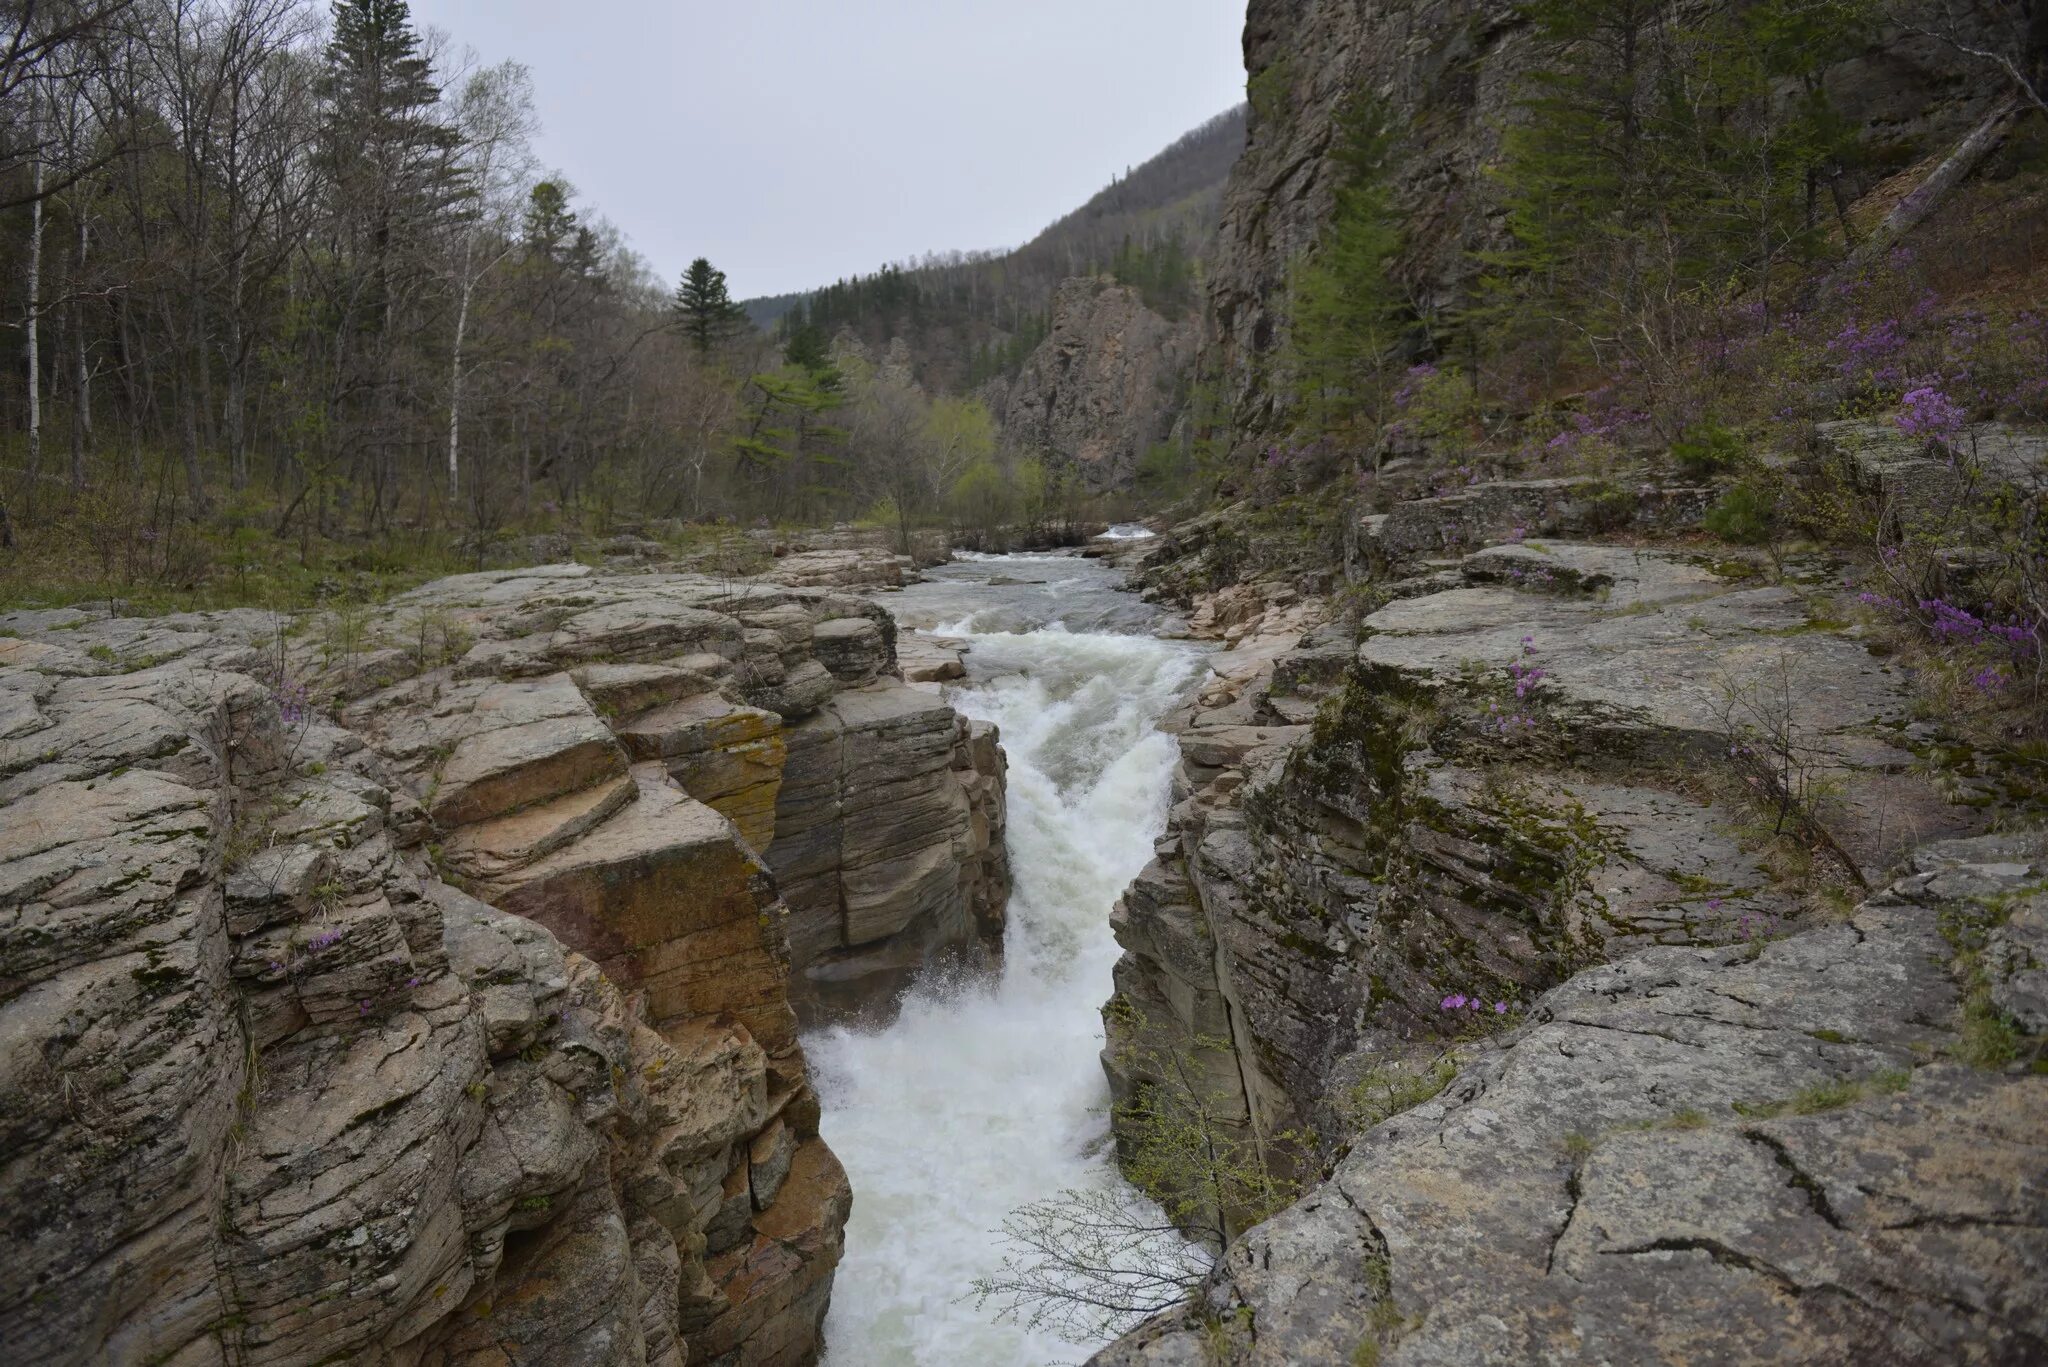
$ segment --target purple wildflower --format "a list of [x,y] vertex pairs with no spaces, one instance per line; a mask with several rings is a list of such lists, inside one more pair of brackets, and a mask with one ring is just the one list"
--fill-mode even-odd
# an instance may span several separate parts
[[1945,441],[1961,430],[1966,414],[1944,392],[1932,386],[1924,386],[1906,393],[1901,401],[1901,410],[1896,419],[1899,430],[1910,436],[1925,436],[1938,441]]

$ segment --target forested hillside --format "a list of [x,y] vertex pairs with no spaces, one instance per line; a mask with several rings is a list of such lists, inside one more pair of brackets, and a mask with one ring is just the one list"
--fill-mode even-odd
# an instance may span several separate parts
[[1240,105],[1196,128],[1015,250],[929,254],[808,292],[750,301],[745,305],[753,321],[786,337],[808,325],[832,335],[846,328],[872,347],[905,340],[918,381],[941,390],[964,392],[995,376],[1013,372],[1046,334],[1053,293],[1063,279],[1104,273],[1140,290],[1147,304],[1171,319],[1199,308],[1201,266],[1214,240],[1225,179],[1243,146],[1246,111]]
[[[811,522],[864,514],[907,530],[930,517],[1049,516],[1064,496],[1027,471],[994,475],[994,428],[978,405],[932,398],[966,380],[975,348],[924,387],[880,349],[830,352],[817,331],[771,340],[749,325],[712,262],[696,260],[674,285],[657,279],[565,175],[537,164],[533,80],[516,62],[486,67],[424,36],[402,0],[84,0],[4,7],[13,41],[0,55],[0,359],[20,382],[0,390],[0,596],[194,594],[237,601],[324,591],[335,563],[412,575],[519,554],[518,538],[760,518]],[[1073,265],[1177,261],[1213,209],[1242,125],[1226,115],[1016,255],[885,274],[819,300],[818,320],[881,339],[899,310],[959,322],[989,347],[1031,336],[1053,281]],[[1164,286],[1185,302],[1184,270]]]

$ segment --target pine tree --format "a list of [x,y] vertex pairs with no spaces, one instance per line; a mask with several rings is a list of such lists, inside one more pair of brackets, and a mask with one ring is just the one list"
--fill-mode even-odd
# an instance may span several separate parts
[[429,285],[438,273],[439,236],[472,193],[457,161],[459,135],[442,117],[441,93],[403,0],[337,0],[333,30],[316,88],[323,107],[316,157],[327,187],[332,244],[320,259],[323,300],[330,313],[315,334],[334,341],[331,402],[352,420],[329,428],[335,451],[347,450],[378,492],[366,508],[372,525],[387,512],[386,491],[396,493],[397,438],[393,415],[427,344]]
[[1339,185],[1336,212],[1311,259],[1297,266],[1290,283],[1291,317],[1288,362],[1300,406],[1300,427],[1319,435],[1359,428],[1358,435],[1369,444],[1386,417],[1395,348],[1403,331],[1402,298],[1388,272],[1401,240],[1384,184],[1384,162],[1389,142],[1385,116],[1375,101],[1360,95],[1347,107],[1334,157]]
[[569,196],[565,187],[556,181],[544,180],[535,184],[530,192],[527,211],[522,226],[522,235],[527,251],[554,261],[564,258],[575,240],[579,225],[577,216],[569,207]]
[[372,258],[380,275],[388,276],[401,249],[421,237],[428,226],[463,200],[467,191],[453,159],[459,135],[438,117],[441,93],[411,24],[406,0],[338,0],[319,90],[326,107],[320,154],[333,182],[334,202],[341,222],[362,234],[357,247]]
[[790,330],[784,349],[784,358],[787,363],[815,373],[823,372],[831,368],[830,346],[822,328],[806,322],[801,322]]
[[1486,313],[1507,332],[1506,347],[1546,337],[1565,354],[1619,340],[1626,345],[1678,328],[1673,301],[1722,299],[1745,293],[1768,302],[1771,277],[1780,261],[1809,253],[1818,241],[1816,199],[1854,146],[1850,131],[1829,106],[1821,76],[1867,29],[1866,0],[1761,0],[1739,7],[1677,12],[1652,0],[1531,0],[1526,12],[1552,57],[1529,76],[1521,121],[1507,131],[1499,170],[1513,246],[1488,258]]
[[680,281],[674,299],[673,312],[677,326],[701,355],[706,355],[739,332],[746,322],[745,311],[730,298],[724,273],[714,268],[706,258],[700,257],[692,262]]

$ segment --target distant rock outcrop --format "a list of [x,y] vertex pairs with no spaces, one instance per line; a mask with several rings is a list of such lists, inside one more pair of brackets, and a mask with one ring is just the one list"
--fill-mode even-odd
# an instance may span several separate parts
[[1181,406],[1199,332],[1194,321],[1171,322],[1149,308],[1137,290],[1104,277],[1084,277],[1063,282],[1054,299],[1050,332],[1007,386],[999,405],[1005,443],[1020,454],[1041,456],[1051,468],[1073,470],[1091,492],[1128,488],[1147,449],[1168,436]]

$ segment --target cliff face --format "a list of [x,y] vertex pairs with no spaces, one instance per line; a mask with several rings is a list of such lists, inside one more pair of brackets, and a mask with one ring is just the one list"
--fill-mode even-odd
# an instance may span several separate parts
[[[1269,370],[1284,333],[1287,278],[1291,263],[1312,249],[1335,204],[1331,150],[1339,112],[1352,91],[1369,91],[1383,102],[1394,134],[1387,184],[1404,240],[1395,269],[1416,315],[1428,320],[1461,303],[1477,267],[1474,251],[1500,245],[1501,215],[1486,174],[1499,149],[1499,130],[1514,121],[1523,79],[1540,54],[1526,23],[1507,0],[1250,0],[1243,42],[1251,102],[1246,147],[1228,182],[1210,282],[1212,364],[1243,428],[1261,431],[1274,419]],[[1852,194],[1910,161],[1944,148],[2004,93],[2001,75],[1935,39],[1900,29],[1824,73],[1828,95],[1870,152],[1868,164],[1844,186]],[[2000,17],[1988,6],[1965,5],[1918,16],[1929,27],[1953,27],[1965,43],[1995,48]]]
[[1054,296],[1050,332],[1006,388],[998,406],[1006,444],[1021,453],[1042,455],[1050,466],[1075,471],[1087,489],[1096,492],[1130,487],[1145,451],[1168,436],[1181,406],[1198,335],[1194,321],[1170,322],[1146,306],[1138,291],[1101,276],[1064,281]]
[[[12,615],[0,644],[0,1053],[5,1336],[17,1362],[796,1363],[814,1360],[850,1198],[844,1174],[822,1139],[791,1005],[790,946],[798,925],[759,851],[776,843],[787,733],[828,710],[888,709],[899,693],[887,616],[845,594],[669,575],[608,576],[569,566],[441,581],[401,600],[382,622],[325,618],[308,635],[266,612],[119,620],[73,610]],[[1003,870],[974,854],[975,835],[1000,822],[1000,754],[994,740],[918,694],[890,742],[924,756],[859,799],[899,840],[840,861],[868,915],[818,903],[809,943],[966,942],[1001,915]],[[352,698],[336,726],[306,709],[302,679]],[[843,767],[834,811],[869,773]]]

